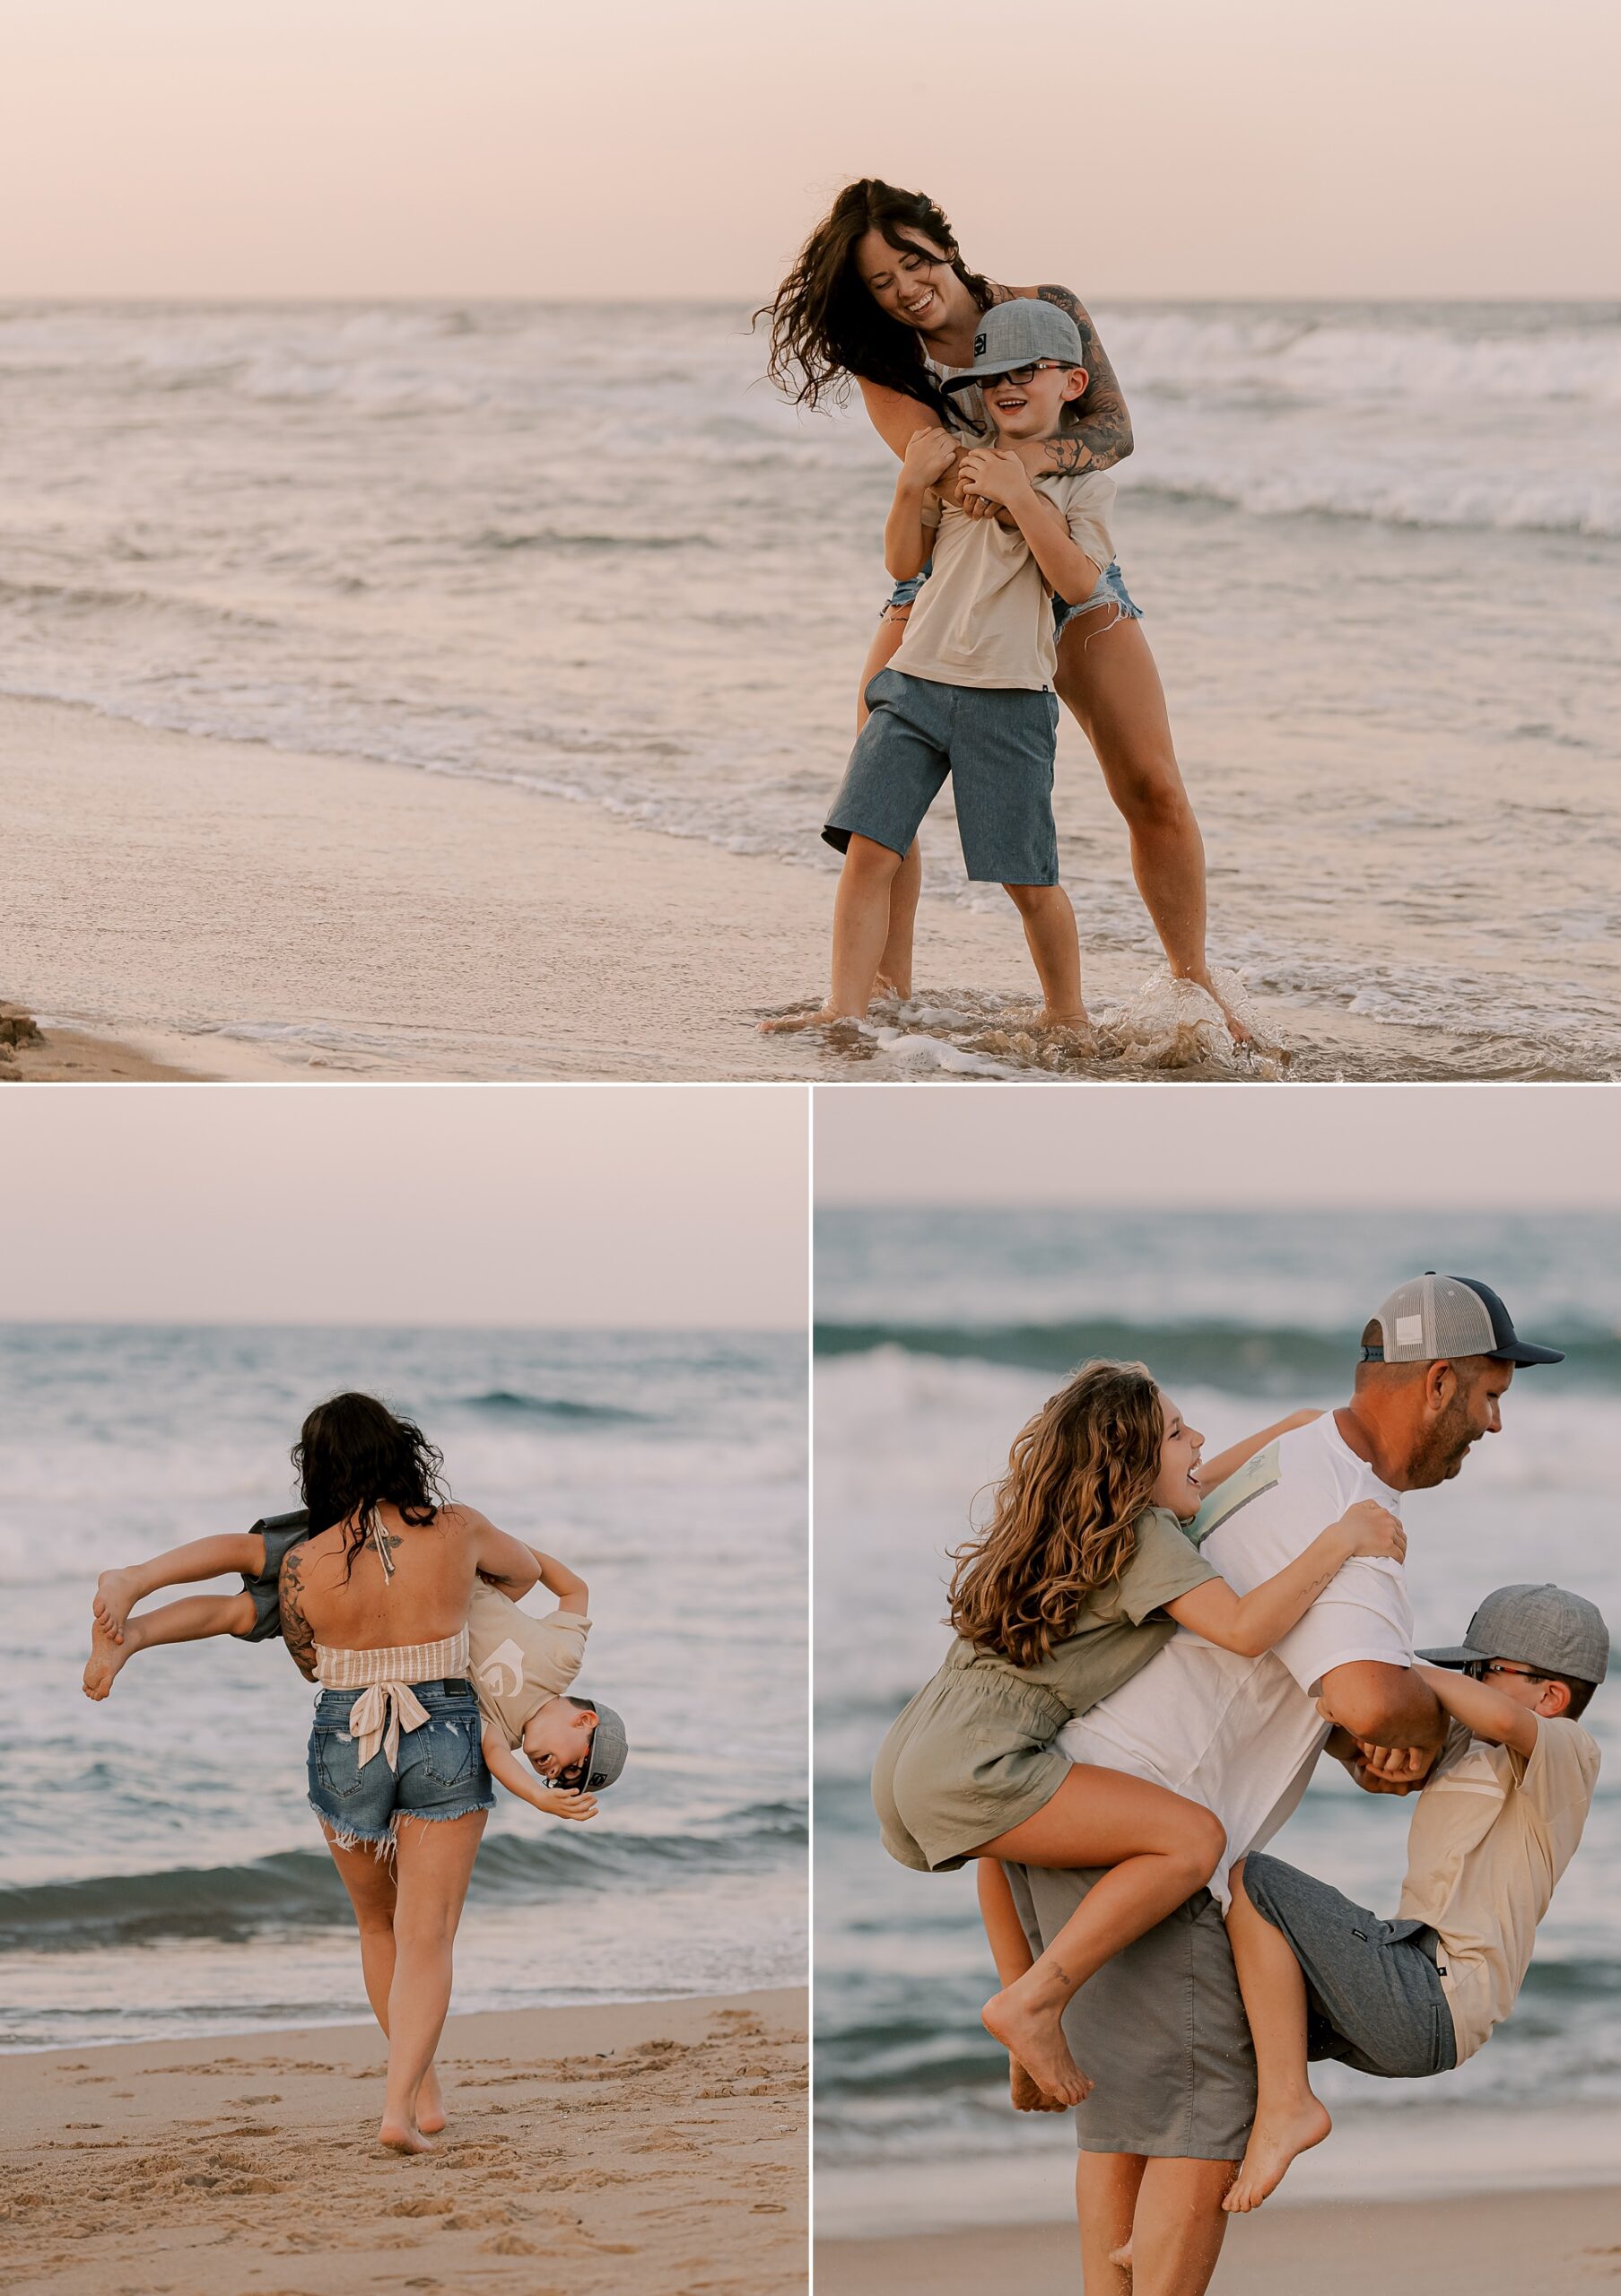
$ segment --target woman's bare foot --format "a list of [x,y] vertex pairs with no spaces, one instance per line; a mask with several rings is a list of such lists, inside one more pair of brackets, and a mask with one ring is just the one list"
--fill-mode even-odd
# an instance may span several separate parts
[[1300,2103],[1286,2109],[1258,2113],[1238,2173],[1222,2205],[1227,2213],[1245,2213],[1259,2205],[1274,2191],[1296,2155],[1321,2143],[1331,2131],[1329,2113],[1310,2092]]
[[1058,2099],[1048,2096],[1025,2066],[1015,2058],[1010,2058],[1010,2093],[1014,2109],[1019,2111],[1054,2112],[1067,2109]]
[[436,2150],[426,2135],[412,2121],[386,2115],[379,2128],[379,2141],[383,2146],[403,2153],[418,2154]]
[[815,1028],[853,1028],[856,1024],[856,1015],[840,1013],[827,1004],[812,1011],[790,1013],[768,1019],[759,1024],[760,1033],[780,1033],[796,1032]]
[[1076,2064],[1062,2033],[1059,2005],[1055,2001],[1033,2003],[1025,1988],[1030,1981],[1024,1978],[990,1998],[980,2014],[985,2028],[1028,2070],[1045,2093],[1065,2106],[1076,2104],[1090,2092],[1093,2084]]
[[92,1653],[83,1672],[83,1687],[86,1696],[95,1701],[106,1700],[117,1674],[140,1644],[125,1639],[116,1639],[105,1631],[98,1620],[92,1622]]
[[415,2113],[416,2126],[423,2135],[437,2135],[446,2126],[448,2118],[436,2071],[431,2066],[418,2089]]
[[1209,996],[1221,1012],[1230,1034],[1235,1043],[1241,1046],[1250,1046],[1255,1042],[1253,1032],[1225,1002],[1207,968],[1181,977],[1191,980]]
[[115,1642],[121,1641],[129,1612],[141,1594],[137,1572],[133,1569],[108,1570],[100,1574],[92,1604],[94,1620]]

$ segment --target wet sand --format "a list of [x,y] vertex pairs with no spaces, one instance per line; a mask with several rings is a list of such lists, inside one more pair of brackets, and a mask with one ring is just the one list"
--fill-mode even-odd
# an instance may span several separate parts
[[[1621,2188],[1487,2192],[1464,2198],[1269,2205],[1231,2228],[1211,2287],[1215,2296],[1547,2296],[1547,2291],[1613,2288],[1621,2273]],[[972,2296],[1006,2284],[1041,2296],[1078,2285],[1078,2252],[1072,2225],[985,2227],[895,2239],[817,2241],[815,2249],[816,2296]]]
[[375,2028],[344,2026],[11,2056],[0,2079],[0,2240],[7,2290],[80,2296],[353,2296],[356,2290],[413,2288],[508,2296],[676,2296],[701,2288],[720,2296],[774,2296],[803,2287],[807,2269],[805,1994],[788,1989],[706,2000],[452,2017],[440,2057],[451,2121],[432,2155],[404,2159],[376,2145],[383,2058]]
[[[812,1036],[760,1037],[757,1018],[814,999],[825,983],[832,875],[653,832],[599,810],[506,785],[150,730],[65,705],[0,700],[0,796],[7,822],[7,899],[0,935],[0,989],[35,1013],[53,1040],[110,1039],[118,1048],[93,1057],[224,1078],[883,1079],[1019,1072],[1022,1056],[966,1051],[974,1028],[910,1024],[900,1041],[834,1048]],[[936,1005],[951,1006],[969,982],[987,1010],[1033,992],[1017,918],[928,901],[919,918],[918,978]],[[1459,1048],[1343,1013],[1304,1016],[1259,998],[1266,1025],[1297,1050],[1295,1075],[1467,1074]],[[1141,974],[1092,963],[1086,989],[1093,1004],[1130,995]],[[1071,1072],[1120,1077],[1137,1070],[1107,1060]]]

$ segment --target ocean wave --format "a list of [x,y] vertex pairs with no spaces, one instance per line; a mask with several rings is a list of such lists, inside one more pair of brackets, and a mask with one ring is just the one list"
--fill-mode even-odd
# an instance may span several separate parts
[[[1344,1383],[1347,1348],[1344,1332],[1282,1326],[1265,1328],[1218,1322],[1142,1325],[1120,1318],[1092,1318],[1049,1322],[936,1325],[888,1322],[818,1322],[814,1340],[819,1359],[871,1355],[892,1349],[902,1356],[943,1359],[1059,1373],[1096,1356],[1150,1362],[1160,1378],[1265,1394],[1294,1394]],[[1566,1357],[1560,1380],[1610,1388],[1621,1384],[1621,1334],[1565,1326],[1561,1336]]]
[[498,1415],[513,1415],[555,1422],[563,1424],[659,1424],[658,1415],[623,1406],[590,1404],[561,1397],[497,1388],[456,1399],[462,1407]]
[[1230,452],[1207,472],[1181,464],[1174,446],[1142,466],[1134,464],[1120,473],[1123,493],[1172,501],[1221,503],[1261,519],[1318,516],[1404,527],[1561,534],[1597,540],[1621,539],[1621,489],[1589,476],[1536,479],[1471,472],[1440,473],[1419,463],[1404,470],[1370,469],[1349,461],[1329,467],[1294,469],[1280,465],[1246,472],[1234,468]]
[[[0,1889],[0,1952],[89,1950],[193,1938],[236,1943],[266,1930],[339,1926],[348,1919],[348,1900],[327,1855],[297,1849],[219,1868],[177,1867],[135,1874],[119,1874]],[[802,1857],[809,1837],[806,1811],[798,1803],[773,1802],[741,1807],[718,1822],[680,1834],[597,1834],[588,1830],[539,1838],[503,1835],[484,1841],[470,1884],[468,1903],[546,1902],[584,1892],[765,1870]]]

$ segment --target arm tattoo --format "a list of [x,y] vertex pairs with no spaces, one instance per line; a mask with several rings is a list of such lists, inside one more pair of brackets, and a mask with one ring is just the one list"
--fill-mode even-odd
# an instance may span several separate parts
[[1080,335],[1088,378],[1087,388],[1066,419],[1064,438],[1051,443],[1047,468],[1056,473],[1107,469],[1129,456],[1134,448],[1131,424],[1124,396],[1089,315],[1077,298],[1062,286],[1044,285],[1036,290],[1037,298],[1052,303],[1073,319]]
[[301,1602],[301,1549],[294,1547],[283,1562],[279,1578],[279,1609],[283,1637],[292,1657],[307,1681],[316,1679],[315,1635],[303,1612]]

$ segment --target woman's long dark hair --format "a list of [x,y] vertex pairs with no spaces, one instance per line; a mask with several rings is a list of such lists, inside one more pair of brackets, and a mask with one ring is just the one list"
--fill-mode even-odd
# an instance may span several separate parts
[[966,268],[944,212],[924,195],[903,190],[873,178],[849,184],[811,234],[771,302],[754,314],[755,323],[770,315],[769,377],[793,403],[815,408],[826,396],[841,404],[851,376],[902,392],[944,415],[949,407],[929,371],[919,334],[885,312],[858,274],[853,250],[867,231],[876,229],[890,247],[938,262],[937,249],[982,310],[997,299],[991,282]]
[[405,1523],[418,1527],[432,1524],[449,1495],[441,1480],[442,1455],[414,1423],[397,1416],[377,1397],[351,1390],[318,1405],[307,1417],[291,1454],[313,1533],[347,1524],[345,1579],[377,1521],[379,1504],[394,1505]]

